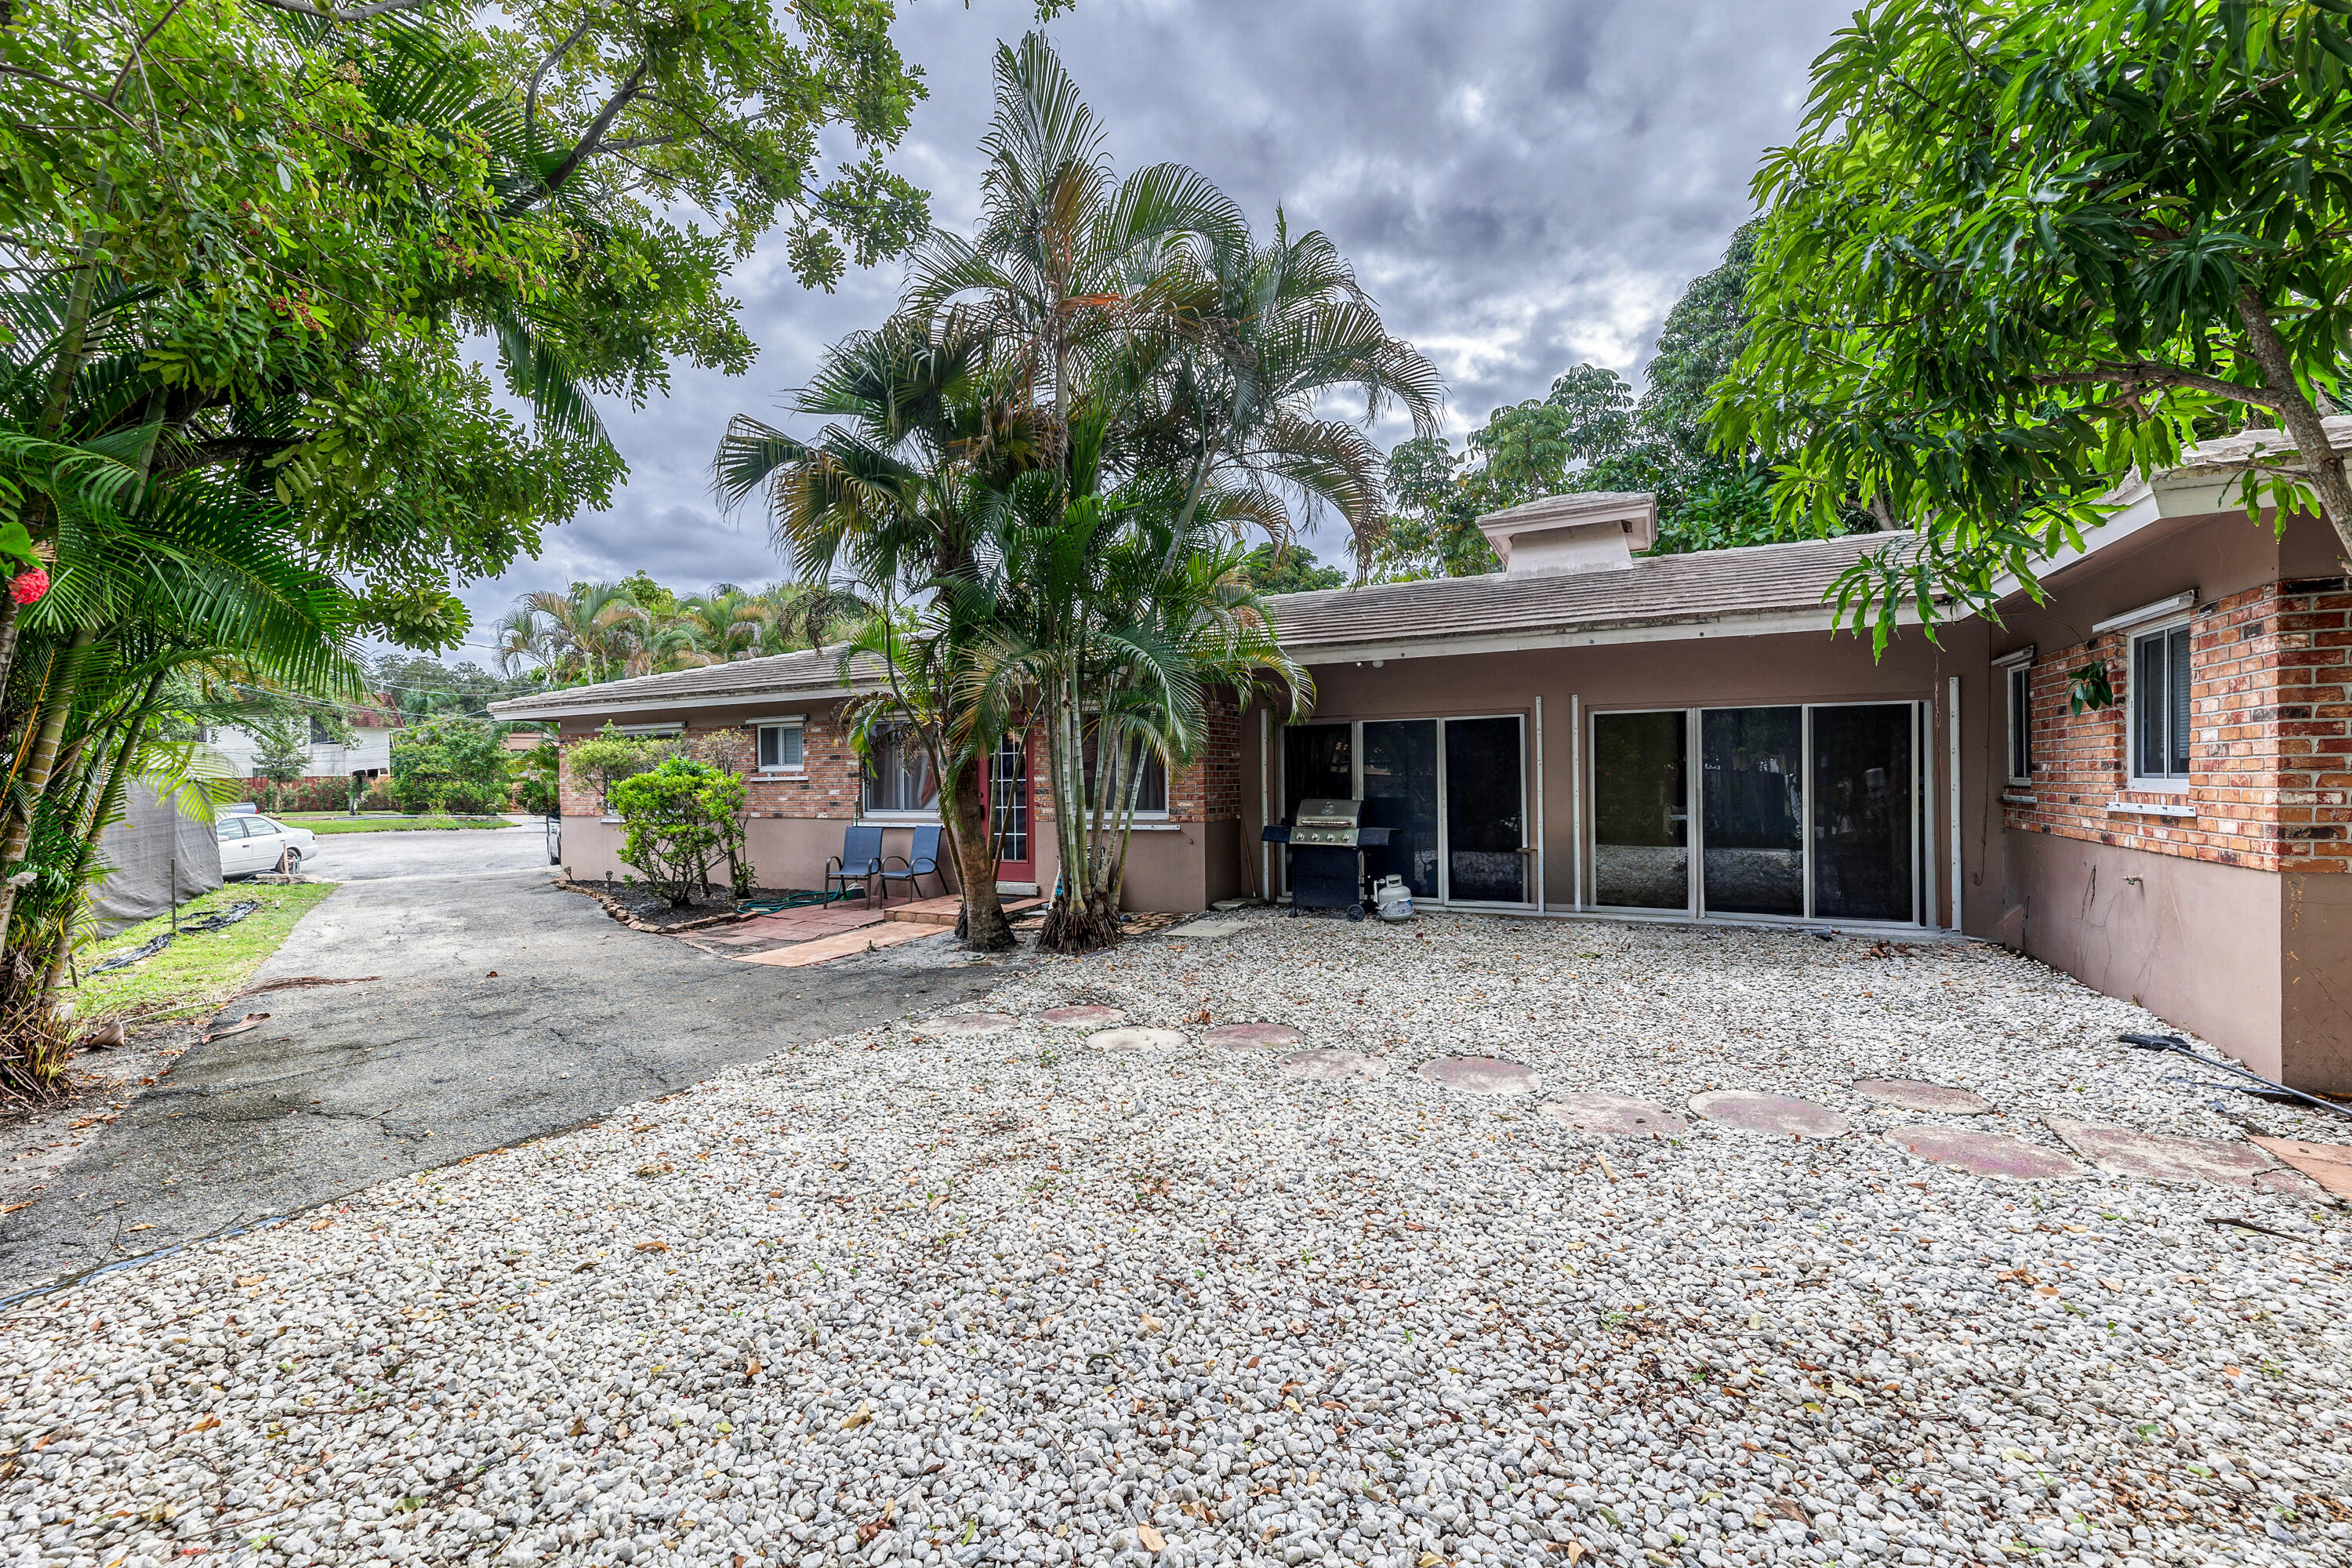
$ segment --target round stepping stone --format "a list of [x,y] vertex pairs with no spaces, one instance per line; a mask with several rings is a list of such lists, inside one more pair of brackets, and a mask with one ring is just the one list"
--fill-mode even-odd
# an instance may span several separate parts
[[1018,1020],[1013,1016],[996,1013],[979,1012],[947,1016],[929,1020],[919,1026],[927,1032],[954,1036],[978,1036],[998,1033],[1013,1027]]
[[2129,1129],[2050,1117],[2044,1123],[2075,1152],[2109,1173],[2175,1184],[2208,1184],[2256,1190],[2261,1178],[2277,1169],[2265,1152],[2249,1144],[2150,1133]]
[[1045,1010],[1039,1015],[1041,1020],[1053,1026],[1099,1028],[1116,1026],[1124,1022],[1127,1015],[1123,1009],[1101,1005],[1076,1005]]
[[1186,1044],[1186,1037],[1181,1032],[1171,1029],[1131,1026],[1108,1029],[1087,1035],[1087,1041],[1090,1046],[1112,1050],[1142,1050],[1179,1048]]
[[1694,1096],[1689,1102],[1691,1110],[1708,1120],[1760,1132],[1818,1139],[1838,1137],[1851,1131],[1852,1123],[1846,1117],[1824,1106],[1795,1097],[1741,1090],[1718,1090]]
[[1383,1078],[1389,1070],[1385,1061],[1349,1049],[1310,1049],[1296,1052],[1280,1059],[1279,1071],[1291,1078],[1312,1080],[1333,1080]]
[[1965,1089],[1919,1080],[1890,1079],[1864,1079],[1853,1081],[1853,1090],[1874,1102],[1903,1110],[1932,1114],[1960,1115],[1986,1114],[1994,1110],[1992,1102]]
[[2081,1176],[2084,1168],[2067,1156],[2008,1135],[1959,1127],[1925,1126],[1897,1129],[1883,1134],[1887,1142],[1926,1161],[1977,1175],[2020,1180],[2049,1180]]
[[1241,1048],[1264,1047],[1277,1047],[1295,1046],[1300,1043],[1303,1037],[1300,1031],[1289,1026],[1273,1023],[1249,1022],[1218,1026],[1206,1031],[1202,1037],[1203,1044]]
[[1484,1095],[1510,1095],[1538,1090],[1540,1083],[1535,1072],[1525,1065],[1501,1058],[1475,1057],[1436,1059],[1415,1068],[1417,1076],[1447,1088]]
[[1538,1107],[1538,1113],[1579,1131],[1622,1136],[1675,1136],[1687,1130],[1685,1120],[1650,1101],[1615,1094],[1594,1092],[1563,1095]]

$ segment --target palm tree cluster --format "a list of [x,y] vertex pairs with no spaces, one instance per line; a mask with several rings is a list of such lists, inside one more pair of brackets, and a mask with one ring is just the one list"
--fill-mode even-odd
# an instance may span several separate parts
[[[998,49],[980,230],[933,236],[919,247],[896,315],[836,344],[789,412],[828,421],[810,440],[745,416],[731,424],[714,464],[722,503],[765,496],[776,543],[805,584],[846,587],[876,607],[841,653],[884,673],[859,724],[911,732],[928,755],[964,893],[966,941],[982,949],[1007,945],[986,795],[988,762],[1006,738],[1043,731],[1061,879],[1042,941],[1051,949],[1079,952],[1115,941],[1127,847],[1147,754],[1176,765],[1199,754],[1217,695],[1268,682],[1302,702],[1310,693],[1244,568],[1255,533],[1287,540],[1295,514],[1328,508],[1364,540],[1381,517],[1382,461],[1365,427],[1394,405],[1424,434],[1433,428],[1443,389],[1427,359],[1394,337],[1328,237],[1276,223],[1262,241],[1236,205],[1194,170],[1165,163],[1118,176],[1096,119],[1042,35]],[[1361,420],[1328,416],[1323,400],[1343,391],[1362,398]]]
[[673,595],[626,583],[572,584],[565,592],[542,590],[527,593],[492,627],[499,672],[507,676],[529,675],[544,689],[720,664],[820,647],[847,631],[869,608],[860,597],[822,585],[778,584],[755,591],[722,582],[702,595]]

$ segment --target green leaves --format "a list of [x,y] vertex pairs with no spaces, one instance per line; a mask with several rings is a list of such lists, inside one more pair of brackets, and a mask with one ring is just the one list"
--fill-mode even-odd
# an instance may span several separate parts
[[[1864,505],[1923,531],[1901,573],[1858,567],[1843,603],[1883,638],[1905,599],[1932,617],[1939,602],[1986,609],[2103,516],[2102,497],[2128,477],[2177,464],[2189,443],[2255,424],[2318,420],[2311,393],[2340,385],[2352,300],[2352,92],[2324,37],[2344,37],[2337,2],[2252,6],[2210,0],[2097,0],[2060,12],[2011,0],[1964,8],[1902,0],[1865,10],[1817,62],[1810,110],[1797,142],[1767,156],[1755,187],[1768,208],[1749,291],[1752,333],[1714,409],[1718,441],[1766,451],[1779,464],[1774,502],[1781,527],[1804,531]],[[2330,458],[2299,465],[2324,494]]]

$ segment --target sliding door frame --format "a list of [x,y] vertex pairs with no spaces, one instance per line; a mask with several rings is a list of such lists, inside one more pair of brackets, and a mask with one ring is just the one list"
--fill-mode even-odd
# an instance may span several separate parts
[[[1909,709],[1911,912],[1910,920],[1838,921],[1839,926],[1927,930],[1929,892],[1922,878],[1927,847],[1927,812],[1931,776],[1923,737],[1933,734],[1927,702],[1914,697],[1822,701],[1759,701],[1674,706],[1585,707],[1580,741],[1585,759],[1575,784],[1580,793],[1582,826],[1576,849],[1576,887],[1585,910],[1615,918],[1801,926],[1824,923],[1815,911],[1814,713],[1817,710],[1902,706]],[[1702,715],[1707,711],[1790,707],[1801,710],[1804,912],[1799,916],[1748,913],[1711,914],[1705,906],[1705,832]],[[1593,865],[1598,847],[1596,721],[1613,714],[1675,712],[1685,714],[1686,899],[1681,910],[1605,905],[1598,901]]]
[[[1359,801],[1363,797],[1364,730],[1365,724],[1432,723],[1435,726],[1436,812],[1438,855],[1436,907],[1474,911],[1529,912],[1538,909],[1539,889],[1536,884],[1532,783],[1529,777],[1530,715],[1528,710],[1508,710],[1441,714],[1397,714],[1348,720],[1312,718],[1299,724],[1284,721],[1280,734],[1293,728],[1346,725],[1350,729],[1350,795]],[[1451,898],[1450,827],[1446,819],[1451,790],[1447,777],[1445,726],[1448,722],[1503,719],[1514,721],[1517,727],[1519,783],[1521,800],[1519,852],[1524,899],[1519,901],[1455,900]],[[1287,742],[1282,745],[1275,796],[1287,804]],[[1287,857],[1281,858],[1284,889],[1288,890]]]

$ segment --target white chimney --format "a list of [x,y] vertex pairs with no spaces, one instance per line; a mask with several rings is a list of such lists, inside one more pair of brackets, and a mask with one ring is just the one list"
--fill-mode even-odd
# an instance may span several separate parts
[[1507,575],[1560,574],[1631,569],[1633,554],[1655,543],[1657,510],[1654,495],[1647,492],[1581,492],[1549,497],[1477,518],[1477,525],[1503,562]]

